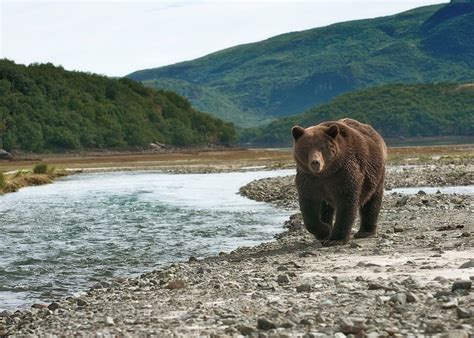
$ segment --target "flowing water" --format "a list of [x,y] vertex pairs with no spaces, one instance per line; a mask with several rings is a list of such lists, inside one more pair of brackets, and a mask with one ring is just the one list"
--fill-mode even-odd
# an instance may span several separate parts
[[139,274],[173,261],[185,260],[190,256],[202,257],[224,251],[229,251],[243,245],[253,245],[270,239],[282,229],[282,224],[291,212],[274,209],[267,204],[249,200],[237,194],[239,188],[254,179],[294,174],[293,170],[268,171],[209,174],[167,174],[152,172],[128,172],[72,175],[47,186],[25,188],[16,193],[0,196],[0,309],[12,309],[38,302],[46,302],[85,290],[96,281],[116,276],[127,276]]

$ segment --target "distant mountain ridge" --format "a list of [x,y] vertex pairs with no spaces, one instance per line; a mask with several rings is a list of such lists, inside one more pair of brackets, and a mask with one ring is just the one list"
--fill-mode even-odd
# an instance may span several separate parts
[[132,79],[140,81],[149,86],[174,90],[188,98],[197,108],[242,126],[250,126],[263,123],[278,117],[293,115],[325,102],[340,94],[377,85],[400,83],[459,82],[473,82],[474,75],[474,1],[453,1],[448,4],[422,7],[391,16],[339,23],[324,27],[280,35],[260,42],[232,47],[195,60],[159,68],[137,71],[127,76]]

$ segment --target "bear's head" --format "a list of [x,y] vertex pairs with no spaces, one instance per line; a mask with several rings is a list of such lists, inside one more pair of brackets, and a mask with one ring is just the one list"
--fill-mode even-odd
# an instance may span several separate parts
[[316,176],[323,175],[331,170],[331,168],[336,159],[338,151],[338,146],[336,138],[339,134],[339,128],[337,124],[334,124],[329,126],[319,125],[307,128],[306,129],[299,126],[294,126],[292,129],[292,134],[294,142],[293,154],[298,167],[307,172]]

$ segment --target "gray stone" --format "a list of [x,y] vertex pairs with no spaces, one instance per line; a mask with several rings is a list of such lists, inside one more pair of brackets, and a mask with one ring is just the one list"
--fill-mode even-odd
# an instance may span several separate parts
[[7,310],[5,310],[1,312],[0,313],[0,317],[9,317],[13,314],[9,311]]
[[333,337],[336,338],[346,338],[346,335],[344,333],[340,332],[336,332]]
[[331,299],[326,299],[320,303],[322,304],[320,305],[325,306],[332,306],[334,305],[333,301],[329,300]]
[[310,284],[305,283],[305,284],[298,285],[296,288],[296,290],[298,293],[305,292],[310,292],[312,288]]
[[282,274],[277,277],[277,280],[278,284],[286,284],[290,283],[290,279],[288,275],[286,274]]
[[470,280],[459,280],[461,281],[457,281],[453,282],[451,291],[453,292],[460,289],[466,290],[470,290],[472,285],[472,281]]
[[377,290],[384,289],[386,288],[382,285],[377,283],[369,283],[368,286],[368,290]]
[[474,259],[472,259],[464,263],[459,267],[460,269],[473,268],[474,266]]
[[396,233],[400,233],[404,231],[404,227],[400,226],[394,226],[393,230],[395,234]]
[[413,293],[412,292],[408,292],[406,295],[406,299],[408,303],[415,303],[419,301],[418,297]]
[[441,307],[444,309],[449,309],[456,308],[458,305],[458,300],[456,299],[453,300],[442,304]]
[[176,279],[171,281],[167,284],[166,288],[172,290],[181,289],[185,288],[185,282],[179,279]]
[[238,331],[243,335],[245,336],[250,335],[256,331],[255,328],[249,326],[243,325],[242,325],[238,327]]
[[80,298],[77,298],[76,300],[76,304],[79,306],[83,307],[88,305],[88,302]]
[[258,329],[267,331],[272,329],[276,329],[276,327],[275,323],[265,318],[259,318],[257,322],[257,327]]
[[469,338],[469,334],[467,331],[463,330],[454,330],[450,331],[440,336],[443,338]]
[[291,328],[295,326],[294,323],[290,322],[291,321],[287,321],[283,322],[281,325],[280,323],[280,327],[289,329],[290,328]]
[[103,281],[98,283],[97,282],[94,286],[93,285],[91,289],[95,290],[100,289],[109,288],[111,287],[111,283]]
[[398,199],[395,205],[396,206],[398,207],[406,205],[407,201],[408,203],[409,197],[410,196],[405,195]]
[[474,316],[474,309],[464,309],[460,307],[457,307],[456,311],[457,315],[458,318],[463,319],[470,318]]
[[391,301],[398,303],[402,305],[406,304],[407,300],[407,295],[405,293],[401,292],[400,292],[398,293],[397,293],[391,297]]
[[425,328],[426,333],[432,334],[435,333],[439,333],[445,331],[446,329],[444,321],[438,320],[432,320],[428,322],[427,321],[426,330]]
[[107,316],[105,320],[105,323],[110,326],[116,325],[115,324],[115,322],[113,318],[109,316]]
[[53,301],[52,303],[48,305],[48,309],[52,311],[54,311],[60,307],[60,304],[56,302]]

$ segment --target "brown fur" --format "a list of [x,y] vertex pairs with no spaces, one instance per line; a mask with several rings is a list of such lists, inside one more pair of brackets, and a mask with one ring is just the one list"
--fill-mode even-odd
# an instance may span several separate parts
[[377,224],[383,193],[386,153],[386,146],[381,136],[370,126],[351,119],[344,119],[336,121],[328,121],[305,129],[298,126],[292,128],[294,143],[293,155],[297,165],[296,185],[298,192],[300,207],[306,228],[319,239],[325,240],[327,244],[335,244],[346,243],[349,239],[352,226],[359,210],[361,220],[360,229],[355,238],[367,237],[376,233]]

